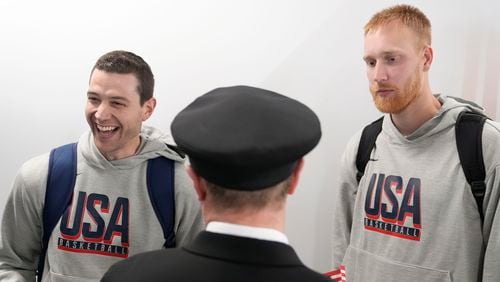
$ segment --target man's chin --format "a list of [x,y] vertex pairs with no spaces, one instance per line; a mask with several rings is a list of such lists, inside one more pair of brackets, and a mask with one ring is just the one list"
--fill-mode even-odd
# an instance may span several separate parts
[[380,112],[385,113],[391,113],[392,108],[391,103],[389,100],[390,99],[383,98],[375,95],[373,98],[373,101],[376,107]]
[[402,112],[408,106],[407,104],[399,103],[396,101],[382,101],[379,99],[375,99],[374,102],[376,107],[380,112],[388,114],[398,114]]
[[94,142],[96,146],[101,152],[109,150],[115,143],[112,139],[113,138],[103,138],[103,137],[98,135],[94,135]]

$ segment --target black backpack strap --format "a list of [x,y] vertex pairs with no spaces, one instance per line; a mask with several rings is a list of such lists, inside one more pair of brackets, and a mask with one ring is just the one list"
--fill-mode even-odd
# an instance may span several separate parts
[[167,248],[172,248],[176,246],[174,229],[175,219],[175,194],[174,185],[175,165],[174,161],[164,157],[157,157],[148,161],[147,176],[147,186],[150,200],[156,215],[162,227],[165,240],[164,247]]
[[483,222],[483,201],[486,187],[485,182],[485,178],[486,176],[482,150],[482,134],[484,123],[487,118],[483,115],[469,112],[461,112],[458,117],[455,128],[456,136],[456,141],[460,162],[468,183],[469,183],[476,202],[481,219]]
[[54,228],[71,201],[73,194],[73,189],[76,181],[77,165],[77,143],[70,143],[54,149],[50,152],[46,190],[43,211],[43,228],[42,247],[36,274],[36,281],[41,281],[43,273],[46,254],[50,237]]
[[357,171],[356,177],[358,184],[364,173],[365,169],[370,157],[372,151],[375,146],[375,143],[378,136],[382,129],[383,117],[382,117],[368,125],[363,129],[358,148],[356,159],[356,163]]

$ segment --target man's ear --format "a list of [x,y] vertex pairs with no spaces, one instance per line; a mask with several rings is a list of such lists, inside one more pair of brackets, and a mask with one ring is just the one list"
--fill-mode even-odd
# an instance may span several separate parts
[[143,107],[143,112],[142,121],[146,121],[152,114],[153,113],[156,106],[156,99],[153,97],[152,97],[143,104],[142,109]]
[[186,167],[187,171],[187,172],[191,179],[192,179],[194,188],[198,196],[198,201],[203,202],[206,198],[206,189],[203,183],[202,184],[202,179],[193,169],[191,165],[190,165]]
[[292,179],[288,193],[290,195],[292,195],[294,193],[299,181],[299,177],[302,171],[302,169],[304,164],[304,160],[302,157],[297,163],[297,164],[292,174]]
[[424,60],[425,58],[423,69],[425,72],[429,71],[430,68],[433,61],[433,50],[431,46],[426,46],[424,49]]

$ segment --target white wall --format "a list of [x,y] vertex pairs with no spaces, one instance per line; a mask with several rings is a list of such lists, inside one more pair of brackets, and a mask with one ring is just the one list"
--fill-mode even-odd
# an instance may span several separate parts
[[[155,94],[158,100],[157,110],[149,123],[167,131],[174,115],[194,98],[218,86],[247,84],[271,89],[301,100],[316,111],[322,121],[323,137],[318,147],[306,159],[306,166],[297,194],[291,198],[288,213],[287,233],[305,263],[320,271],[328,271],[330,262],[331,200],[335,186],[339,158],[349,137],[379,115],[372,105],[366,82],[362,60],[363,42],[362,27],[373,13],[396,1],[284,0],[141,1],[124,0],[102,1],[55,1],[1,0],[0,5],[0,65],[3,70],[0,76],[0,119],[2,123],[0,154],[0,207],[4,206],[15,172],[23,162],[60,144],[74,141],[87,128],[83,113],[89,73],[96,59],[105,52],[116,49],[130,50],[142,56],[152,67],[157,83]],[[494,117],[499,109],[500,54],[500,25],[497,16],[500,6],[497,0],[471,1],[444,0],[440,1],[406,1],[420,7],[433,22],[435,60],[431,72],[431,84],[434,91],[475,100],[485,105],[489,114]]]

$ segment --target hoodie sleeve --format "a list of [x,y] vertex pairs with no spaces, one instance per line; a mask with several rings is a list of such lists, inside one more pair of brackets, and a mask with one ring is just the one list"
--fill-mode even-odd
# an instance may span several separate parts
[[490,127],[488,122],[484,126],[483,143],[483,155],[485,160],[486,172],[486,192],[483,204],[484,219],[483,228],[483,235],[485,247],[485,253],[483,271],[483,281],[500,281],[500,256],[498,255],[500,252],[500,167],[500,127],[498,123]]
[[41,248],[41,237],[42,231],[41,222],[45,185],[39,185],[46,180],[47,166],[47,156],[42,156],[29,161],[22,166],[17,175],[14,181],[13,188],[8,198],[3,215],[1,229],[0,254],[0,281],[18,282],[23,281],[34,281],[35,277],[35,271]]
[[486,248],[485,252],[483,272],[483,281],[500,281],[500,268],[498,267],[500,264],[500,258],[498,254],[500,253],[500,210],[499,201],[500,179],[500,164],[495,169],[493,179],[488,183],[492,190],[491,195],[492,195],[487,202],[485,209],[486,209],[485,218],[483,229],[484,240]]
[[176,223],[175,229],[176,231],[176,242],[177,246],[182,246],[192,241],[200,231],[204,229],[204,225],[199,202],[192,184],[192,182],[187,173],[183,163],[176,162],[175,173],[175,191],[176,213],[175,217]]
[[335,281],[341,281],[341,266],[345,253],[350,242],[351,229],[353,214],[354,204],[358,186],[356,178],[356,173],[355,160],[361,131],[352,137],[347,146],[344,152],[341,160],[339,180],[334,196],[333,232],[333,252],[333,267],[331,271],[325,274]]

